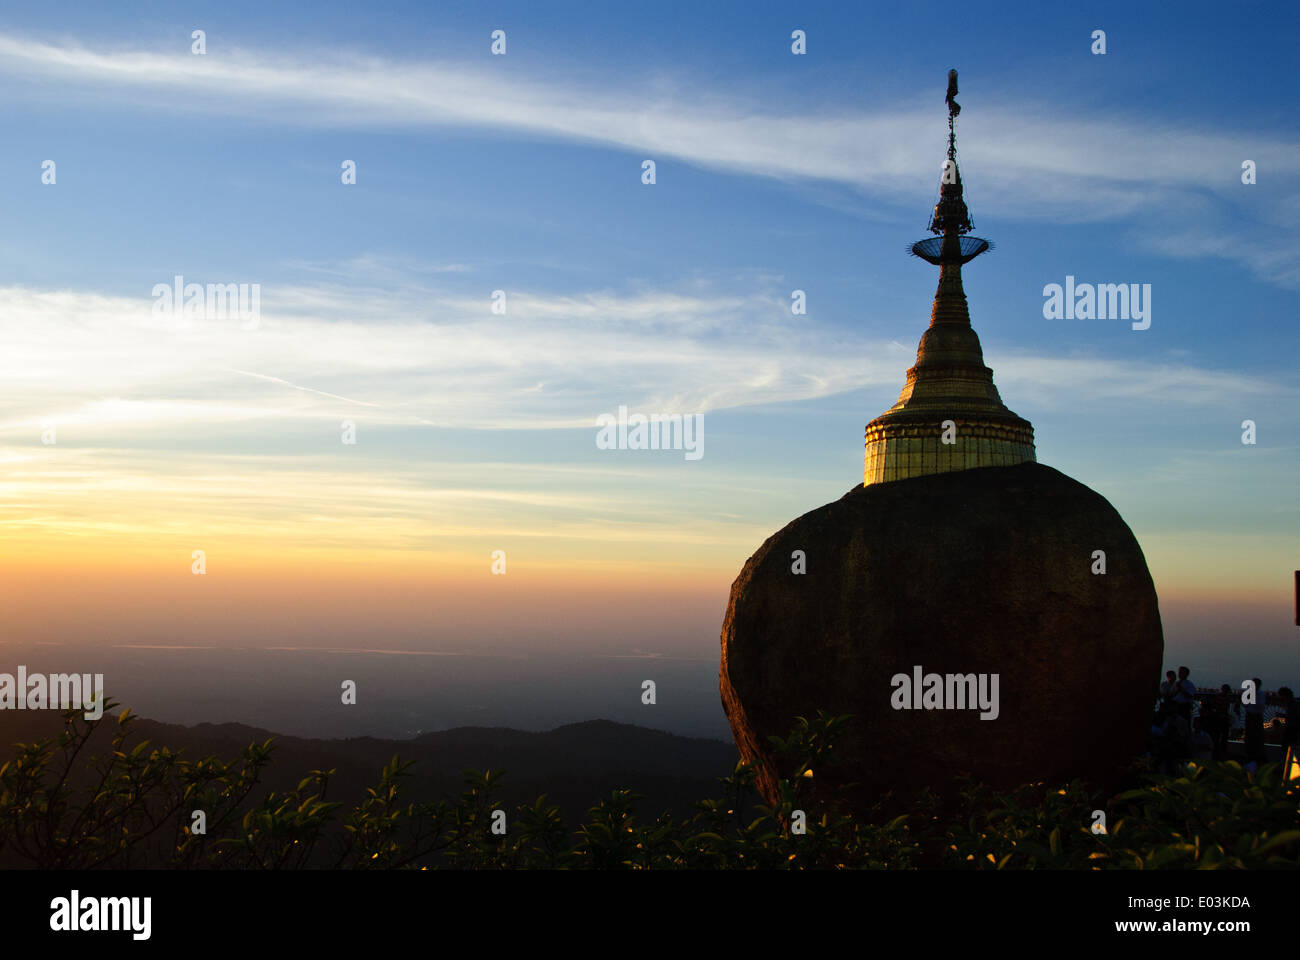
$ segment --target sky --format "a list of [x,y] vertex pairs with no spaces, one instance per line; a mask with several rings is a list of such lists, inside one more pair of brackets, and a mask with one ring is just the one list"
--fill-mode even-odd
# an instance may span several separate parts
[[[898,4],[223,4],[10,5],[0,16],[0,570],[4,642],[10,645],[396,651],[549,662],[584,662],[595,685],[605,658],[672,662],[716,679],[719,631],[731,581],[768,534],[861,482],[863,426],[895,402],[927,321],[937,270],[904,252],[926,233],[946,147],[946,70],[960,70],[959,164],[977,233],[997,245],[963,272],[972,318],[1004,402],[1035,425],[1038,458],[1105,495],[1138,536],[1159,594],[1168,654],[1206,684],[1258,675],[1299,683],[1292,572],[1298,563],[1297,297],[1300,275],[1292,58],[1300,15],[1292,4],[1006,5]],[[1151,284],[1150,328],[1119,319],[1045,319],[1045,285],[1081,282]],[[702,452],[599,449],[596,419],[619,411],[703,416]],[[257,321],[161,311],[156,286],[257,283]]]

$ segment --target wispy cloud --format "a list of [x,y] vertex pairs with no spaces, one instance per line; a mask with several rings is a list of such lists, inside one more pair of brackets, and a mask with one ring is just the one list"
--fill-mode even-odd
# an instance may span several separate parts
[[[403,61],[320,50],[294,56],[250,50],[229,50],[201,57],[127,50],[105,51],[0,33],[0,71],[56,83],[94,85],[97,95],[115,93],[143,104],[209,115],[214,110],[290,123],[338,126],[465,127],[590,143],[735,172],[786,179],[831,181],[881,197],[914,202],[933,193],[939,159],[934,142],[935,112],[928,100],[867,110],[808,110],[792,104],[776,109],[701,89],[686,95],[603,83],[598,87],[569,79],[529,77],[468,63]],[[1188,187],[1223,196],[1240,187],[1236,175],[1246,149],[1261,169],[1288,170],[1298,143],[1246,130],[1206,131],[1198,126],[1113,115],[1064,115],[1053,104],[1005,100],[988,102],[961,120],[967,132],[962,162],[978,172],[981,198],[1009,217],[1081,221],[1120,218],[1142,210],[1184,209]]]
[[[654,411],[690,413],[808,400],[873,386],[896,387],[915,350],[892,340],[856,336],[809,322],[793,323],[780,293],[643,291],[513,295],[505,316],[492,316],[487,302],[452,294],[435,297],[331,287],[326,317],[309,312],[319,291],[304,301],[297,290],[264,291],[262,322],[250,331],[234,320],[176,320],[153,315],[148,300],[13,287],[0,288],[0,331],[7,346],[0,360],[7,398],[0,407],[0,436],[35,436],[46,422],[65,428],[110,425],[117,431],[185,429],[254,420],[314,423],[348,417],[373,425],[478,429],[591,428],[597,415],[622,403]],[[1081,391],[1094,400],[1135,398],[1175,406],[1219,404],[1246,394],[1275,397],[1294,395],[1290,385],[1174,362],[1128,361],[1099,356],[1056,357],[1014,353],[990,358],[1002,388],[1023,404],[1073,403]]]
[[[474,456],[429,461],[430,427],[485,431],[581,429],[594,436],[595,417],[624,403],[646,412],[707,412],[794,403],[872,387],[894,394],[915,347],[851,334],[805,318],[793,325],[784,298],[775,291],[714,289],[697,283],[688,290],[514,295],[505,317],[455,291],[397,286],[379,299],[370,287],[331,286],[326,316],[314,314],[315,298],[265,291],[261,324],[248,331],[237,321],[178,321],[154,315],[149,299],[0,287],[0,382],[1,527],[10,537],[167,537],[190,531],[199,517],[205,534],[292,544],[421,550],[490,535],[562,550],[564,544],[638,545],[643,562],[684,549],[733,555],[763,538],[752,511],[802,494],[773,473],[749,491],[743,465],[706,457],[706,468],[672,480],[673,497],[665,499],[666,474],[643,461],[565,463],[563,441],[546,463],[481,462],[495,441],[476,442]],[[1017,352],[988,357],[1010,406],[1023,414],[1038,410],[1141,401],[1144,411],[1225,407],[1251,396],[1262,406],[1295,403],[1294,384],[1176,362],[1151,363],[1096,356],[1049,357]],[[716,510],[717,502],[743,494],[750,506],[743,519]],[[340,445],[342,419],[359,424],[360,447]],[[39,442],[47,423],[58,432],[57,447]]]

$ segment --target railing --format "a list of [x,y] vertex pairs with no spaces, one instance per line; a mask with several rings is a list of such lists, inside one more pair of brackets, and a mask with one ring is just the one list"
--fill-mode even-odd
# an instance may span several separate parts
[[[1276,693],[1264,691],[1262,695],[1263,699],[1264,727],[1266,733],[1281,730],[1285,725],[1285,706]],[[1231,736],[1245,730],[1246,707],[1237,699],[1230,706],[1228,713]],[[1198,688],[1194,699],[1192,717],[1196,718],[1204,715],[1206,707],[1220,695],[1220,690]],[[1156,697],[1155,710],[1159,710],[1162,698]]]

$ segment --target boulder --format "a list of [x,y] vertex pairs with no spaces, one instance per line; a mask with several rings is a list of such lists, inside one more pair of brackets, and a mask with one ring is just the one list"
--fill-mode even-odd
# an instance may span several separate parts
[[[1154,586],[1137,539],[1114,508],[1095,491],[1049,467],[1029,461],[1011,467],[987,467],[856,487],[840,499],[797,518],[768,539],[747,562],[733,586],[721,634],[721,696],[741,755],[757,767],[760,791],[774,802],[777,777],[786,775],[767,738],[788,735],[797,715],[812,718],[821,710],[855,717],[837,752],[840,764],[813,772],[819,791],[849,783],[853,809],[865,810],[891,790],[895,810],[924,786],[951,797],[954,779],[965,772],[1000,788],[1043,779],[1060,783],[1078,777],[1109,787],[1144,746],[1163,657],[1163,635]],[[997,689],[996,711],[960,701],[983,679],[986,696]],[[806,573],[795,573],[794,551],[804,552]],[[911,690],[919,670],[923,689]]]

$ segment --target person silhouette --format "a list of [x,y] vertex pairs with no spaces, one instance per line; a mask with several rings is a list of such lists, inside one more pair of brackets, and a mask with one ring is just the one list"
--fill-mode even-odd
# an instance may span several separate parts
[[1172,701],[1172,699],[1177,690],[1177,681],[1175,672],[1172,670],[1168,670],[1165,675],[1165,681],[1160,684],[1159,691],[1160,700],[1162,704]]
[[1214,751],[1214,741],[1206,729],[1202,719],[1198,717],[1193,722],[1193,731],[1188,742],[1188,747],[1191,757],[1199,762],[1203,762],[1211,759]]
[[1189,727],[1192,716],[1192,707],[1195,701],[1196,685],[1189,679],[1190,669],[1185,666],[1180,666],[1178,673],[1178,678],[1173,700],[1181,716],[1188,721]]
[[1244,717],[1241,700],[1230,685],[1225,683],[1221,687],[1220,692],[1226,708],[1229,730],[1240,728],[1244,725]]
[[1247,759],[1261,765],[1267,757],[1264,742],[1264,710],[1267,699],[1262,687],[1262,681],[1257,677],[1252,679],[1254,686],[1254,703],[1245,705],[1245,746]]
[[1284,724],[1281,741],[1284,750],[1296,747],[1300,728],[1300,719],[1297,715],[1297,706],[1295,698],[1290,688],[1283,686],[1278,691],[1278,695],[1284,710]]
[[1210,701],[1206,715],[1205,728],[1212,738],[1214,744],[1213,759],[1219,762],[1228,758],[1228,743],[1233,724],[1232,710],[1235,700],[1232,689],[1224,683]]

